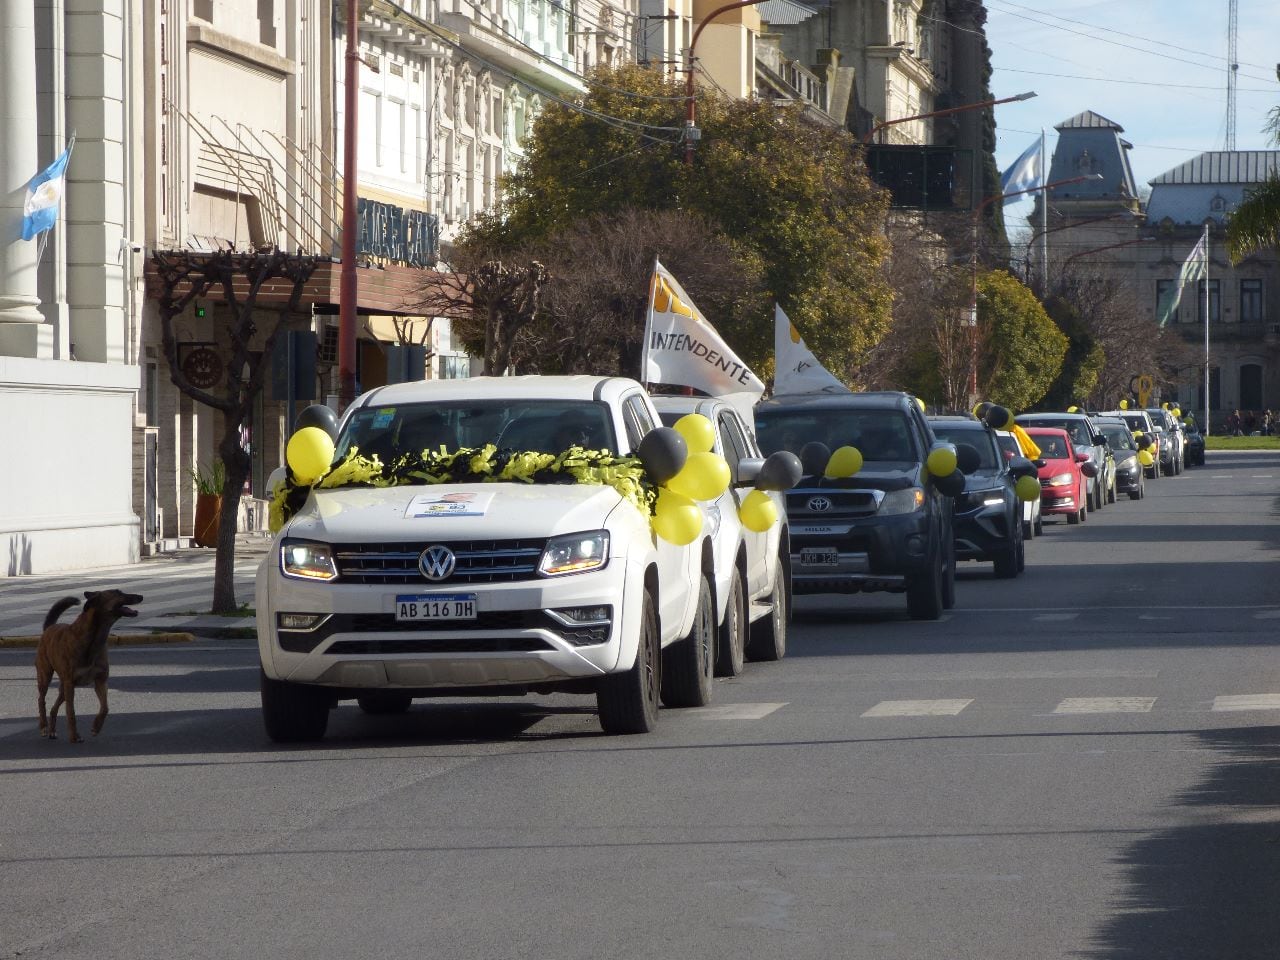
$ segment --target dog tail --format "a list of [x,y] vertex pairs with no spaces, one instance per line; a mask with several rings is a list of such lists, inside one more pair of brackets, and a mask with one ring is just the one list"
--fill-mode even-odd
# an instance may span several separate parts
[[79,601],[76,597],[66,597],[56,602],[45,617],[43,626],[46,630],[55,623],[64,611],[71,607],[78,605]]

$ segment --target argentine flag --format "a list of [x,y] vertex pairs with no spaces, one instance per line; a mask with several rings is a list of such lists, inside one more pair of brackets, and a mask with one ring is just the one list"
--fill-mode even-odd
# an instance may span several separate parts
[[27,187],[22,230],[22,239],[30,240],[51,229],[55,224],[65,188],[65,172],[74,143],[73,141],[52,164],[32,178]]
[[1018,202],[1027,196],[1020,191],[1032,190],[1043,185],[1042,139],[1037,139],[1001,176],[1001,194],[1014,193],[1018,195],[1005,197],[1004,205]]

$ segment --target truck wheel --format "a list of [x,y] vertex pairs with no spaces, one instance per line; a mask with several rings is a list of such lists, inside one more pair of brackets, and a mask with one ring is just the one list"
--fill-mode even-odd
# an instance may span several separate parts
[[701,707],[710,703],[714,669],[717,632],[711,586],[705,572],[701,577],[695,617],[689,634],[662,651],[661,700],[666,707]]
[[326,731],[329,712],[329,697],[323,689],[270,679],[260,669],[260,687],[263,718],[268,738],[279,743],[290,743],[316,741],[323,738]]
[[740,572],[736,568],[731,580],[724,622],[719,628],[716,658],[716,676],[737,677],[742,672],[745,654],[747,619],[743,609],[745,593]]
[[357,697],[357,704],[364,713],[372,715],[387,715],[400,714],[408,711],[412,704],[413,699],[410,695],[397,692],[373,692]]
[[929,571],[908,578],[906,588],[908,612],[912,619],[923,620],[936,620],[941,616],[943,609],[943,569],[945,562],[940,556],[935,564],[931,564]]
[[756,621],[749,628],[750,633],[746,649],[747,658],[753,661],[775,662],[782,659],[786,654],[787,626],[790,616],[788,594],[785,583],[786,566],[780,561],[773,590],[770,596],[771,610],[769,616]]
[[612,735],[646,733],[651,732],[657,725],[659,705],[659,674],[661,654],[661,643],[653,597],[646,591],[643,602],[639,641],[635,662],[628,671],[602,677],[597,686],[597,706],[600,722],[605,733]]
[[1043,514],[1041,510],[1036,515],[1034,523],[1034,532],[1037,537],[1043,535]]

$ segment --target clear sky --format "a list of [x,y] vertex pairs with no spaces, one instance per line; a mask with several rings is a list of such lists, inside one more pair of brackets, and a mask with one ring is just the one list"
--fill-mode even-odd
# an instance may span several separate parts
[[[1038,95],[1034,100],[997,106],[997,165],[1004,171],[1044,128],[1050,155],[1056,140],[1054,125],[1088,108],[1124,127],[1124,138],[1135,145],[1129,156],[1140,190],[1150,180],[1202,152],[1225,149],[1228,0],[985,0],[988,13],[987,33],[994,71],[991,83],[993,96],[1002,97],[1033,89]],[[1280,102],[1280,84],[1276,74],[1280,53],[1280,0],[1239,0],[1236,146],[1238,150],[1277,148],[1261,130],[1268,110]],[[1024,202],[1006,207],[1006,217],[1026,217],[1032,204]]]

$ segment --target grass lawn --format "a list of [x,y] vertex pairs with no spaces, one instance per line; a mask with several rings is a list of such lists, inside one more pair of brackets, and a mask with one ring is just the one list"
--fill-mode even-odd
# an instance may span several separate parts
[[1280,450],[1280,436],[1260,436],[1256,437],[1248,436],[1216,436],[1212,435],[1206,438],[1206,450]]

